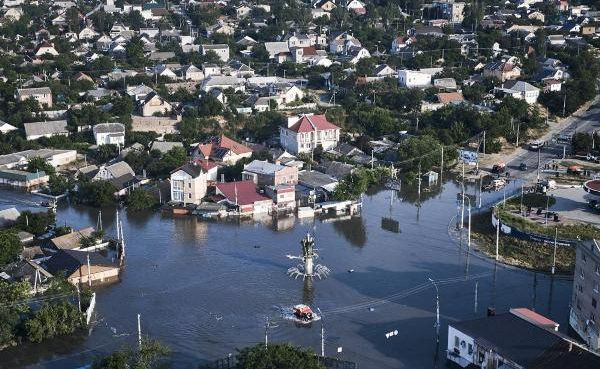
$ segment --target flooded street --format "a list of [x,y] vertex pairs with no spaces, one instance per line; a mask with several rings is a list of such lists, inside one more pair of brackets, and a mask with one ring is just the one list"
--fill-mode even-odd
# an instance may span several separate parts
[[[204,222],[192,217],[163,217],[159,213],[141,214],[122,212],[126,246],[126,266],[121,282],[98,290],[97,321],[90,335],[60,339],[42,345],[27,345],[0,352],[0,368],[74,368],[91,362],[94,357],[137,342],[137,313],[141,314],[143,334],[171,346],[176,368],[197,368],[198,364],[226,357],[237,349],[264,341],[266,320],[270,321],[269,342],[288,341],[320,351],[321,322],[326,330],[325,354],[360,363],[360,368],[433,368],[446,366],[445,354],[447,322],[484,316],[488,306],[495,306],[499,313],[513,307],[528,307],[559,322],[562,332],[566,332],[572,281],[501,266],[468,254],[448,237],[448,225],[457,208],[456,199],[460,188],[455,182],[446,182],[442,191],[423,191],[419,207],[415,190],[406,185],[405,192],[391,200],[392,191],[383,190],[364,195],[362,216],[346,220],[324,222],[317,220],[301,221],[291,218],[276,222],[244,223]],[[300,241],[308,231],[314,234],[319,262],[331,269],[329,278],[314,281],[290,278],[285,272],[298,263],[285,255],[300,255]],[[61,203],[58,210],[58,223],[80,228],[96,224],[98,210]],[[308,325],[296,325],[281,313],[300,302],[322,311],[322,320]],[[440,346],[435,346],[435,291],[427,278],[437,279],[440,290]],[[38,198],[2,191],[2,205],[16,204],[21,209],[27,200],[42,201]],[[109,235],[114,233],[114,209],[103,209],[103,224]],[[484,194],[484,203],[503,197],[501,192]],[[390,231],[390,220],[399,221],[399,232]],[[398,335],[387,339],[384,333],[398,329]],[[469,187],[467,193],[476,193],[477,189]],[[344,347],[341,354],[336,353],[338,347]]]

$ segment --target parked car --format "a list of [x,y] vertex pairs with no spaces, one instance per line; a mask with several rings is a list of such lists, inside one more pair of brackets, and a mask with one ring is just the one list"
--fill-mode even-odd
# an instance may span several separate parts
[[534,141],[529,144],[529,149],[532,150],[538,150],[542,148],[545,144],[544,141],[542,141],[536,140],[538,141]]
[[522,163],[519,165],[519,169],[522,171],[526,171],[528,168],[526,163]]

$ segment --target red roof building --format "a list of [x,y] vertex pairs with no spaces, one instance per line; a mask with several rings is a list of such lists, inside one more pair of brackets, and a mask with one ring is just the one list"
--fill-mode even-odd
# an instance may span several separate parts
[[242,158],[249,158],[252,154],[252,150],[248,147],[229,138],[223,135],[209,139],[209,140],[204,143],[198,145],[194,152],[194,160],[210,160],[228,165],[232,165]]
[[238,181],[234,182],[221,182],[216,184],[216,194],[224,196],[226,201],[230,204],[238,207],[239,213],[243,214],[262,213],[266,213],[270,211],[273,204],[272,200],[268,197],[259,193],[253,181]]
[[327,120],[326,115],[316,115],[306,114],[299,117],[289,118],[287,127],[281,127],[280,132],[280,142],[283,148],[292,154],[296,154],[306,152],[310,152],[320,145],[325,151],[337,146],[339,140],[340,128]]

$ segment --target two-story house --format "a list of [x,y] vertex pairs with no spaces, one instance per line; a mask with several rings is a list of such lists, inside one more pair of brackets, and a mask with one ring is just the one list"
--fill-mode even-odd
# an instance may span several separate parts
[[242,180],[251,180],[259,186],[267,186],[271,185],[274,186],[286,184],[287,185],[294,185],[298,183],[298,171],[297,167],[290,167],[259,160],[255,160],[244,166],[244,169],[242,173]]
[[45,105],[49,108],[52,107],[53,102],[51,89],[48,87],[42,87],[38,88],[31,88],[17,89],[15,96],[16,100],[21,102],[31,98],[35,99],[39,103],[40,107]]
[[125,126],[120,123],[101,123],[93,126],[93,132],[96,144],[97,146],[108,144],[112,144],[121,146],[125,146]]
[[280,142],[282,147],[289,152],[293,154],[304,153],[310,152],[320,145],[326,151],[338,145],[340,137],[340,128],[327,120],[325,114],[319,115],[306,114],[299,117],[289,117],[287,127],[280,127]]
[[223,135],[217,137],[213,137],[203,143],[198,145],[194,150],[193,155],[194,160],[210,160],[227,165],[233,165],[243,158],[249,158],[252,154],[252,150],[248,147],[229,138]]

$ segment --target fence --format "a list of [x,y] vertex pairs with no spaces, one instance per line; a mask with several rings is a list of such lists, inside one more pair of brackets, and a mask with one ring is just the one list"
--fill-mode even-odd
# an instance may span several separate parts
[[[341,360],[336,358],[326,357],[317,356],[318,362],[326,368],[331,369],[358,369],[358,364],[352,362]],[[206,365],[199,368],[212,369],[230,369],[234,368],[237,362],[236,358],[233,356],[228,356],[230,357],[220,359],[215,361],[211,364]]]

